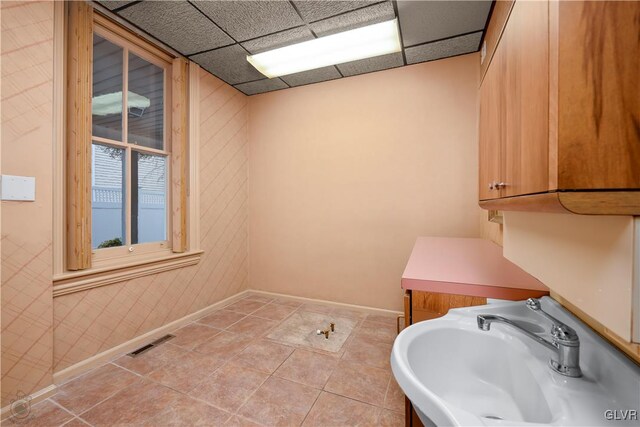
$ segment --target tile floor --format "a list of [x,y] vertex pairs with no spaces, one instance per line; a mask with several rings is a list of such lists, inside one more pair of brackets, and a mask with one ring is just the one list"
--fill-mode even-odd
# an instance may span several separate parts
[[[175,338],[135,358],[124,355],[60,386],[56,395],[34,406],[27,420],[9,420],[6,424],[48,426],[127,425],[288,426],[404,426],[404,398],[390,371],[389,357],[396,330],[396,317],[374,315],[317,304],[305,304],[287,299],[250,295],[173,332]],[[333,352],[291,343],[296,340],[268,339],[268,334],[294,314],[314,313],[350,319],[356,325],[338,352]]]

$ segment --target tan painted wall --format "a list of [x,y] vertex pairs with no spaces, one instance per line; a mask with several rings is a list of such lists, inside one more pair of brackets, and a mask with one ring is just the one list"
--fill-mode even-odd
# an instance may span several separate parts
[[258,289],[391,309],[401,309],[400,278],[416,237],[422,235],[479,237],[479,209],[477,205],[477,118],[478,56],[473,54],[454,58],[256,96],[250,98],[249,198],[249,229],[250,287]]
[[1,141],[2,174],[36,177],[36,202],[2,201],[1,291],[2,355],[1,406],[5,406],[21,391],[27,393],[42,389],[52,383],[52,340],[53,310],[51,282],[52,278],[52,195],[51,178],[52,174],[53,12],[53,3],[23,3],[2,1],[1,6],[1,122]]
[[633,217],[619,216],[592,216],[515,212],[505,212],[504,255],[543,282],[559,295],[627,341],[631,339],[631,330],[634,223]]
[[201,260],[197,265],[59,297],[54,299],[54,371],[57,372],[78,362],[187,315],[246,289],[247,285],[247,134],[247,97],[203,70],[200,77],[201,108],[200,147],[200,221],[201,247],[205,252]]

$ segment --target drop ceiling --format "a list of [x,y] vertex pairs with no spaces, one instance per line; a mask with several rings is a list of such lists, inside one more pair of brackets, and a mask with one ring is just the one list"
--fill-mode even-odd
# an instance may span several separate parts
[[[369,0],[345,1],[328,0],[256,1],[213,0],[199,1],[115,1],[103,0],[98,2],[138,28],[195,62],[214,75],[246,94],[251,95],[430,61],[479,51],[493,1],[391,1]],[[323,36],[389,20],[398,16],[403,48],[400,52],[289,75],[278,78],[267,79],[247,62],[246,56]]]

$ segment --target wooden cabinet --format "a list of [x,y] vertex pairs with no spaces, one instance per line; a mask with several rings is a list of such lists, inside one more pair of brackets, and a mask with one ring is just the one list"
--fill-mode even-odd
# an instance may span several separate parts
[[588,214],[640,214],[640,43],[640,2],[531,2],[519,0],[501,3],[499,14],[493,13],[485,40],[491,43],[481,68],[484,72],[480,89],[479,159],[480,163],[479,188],[480,206],[487,209],[568,212]]
[[411,310],[409,314],[410,325],[421,321],[428,320],[444,316],[450,309],[466,307],[479,305],[483,305],[487,303],[487,299],[483,297],[466,296],[464,295],[444,294],[421,291],[406,291],[410,292],[411,306]]
[[505,142],[503,146],[504,169],[501,180],[506,183],[503,193],[506,197],[543,192],[548,190],[548,44],[548,3],[544,1],[524,2],[518,1],[514,5],[500,44],[498,48],[504,53],[504,69],[505,77],[502,83],[506,87],[504,115],[505,123]]
[[501,157],[505,140],[505,100],[506,87],[503,83],[505,76],[505,64],[503,51],[495,52],[491,66],[488,70],[480,90],[479,158],[480,162],[479,194],[481,200],[491,199],[501,196],[502,191],[496,188],[496,183],[501,182],[503,161]]

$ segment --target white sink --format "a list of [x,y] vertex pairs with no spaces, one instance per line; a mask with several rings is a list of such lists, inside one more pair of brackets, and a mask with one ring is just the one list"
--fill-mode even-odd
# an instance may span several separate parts
[[524,302],[510,302],[452,310],[443,318],[417,323],[404,330],[395,341],[391,358],[391,363],[394,376],[425,425],[494,426],[537,425],[640,425],[640,368],[571,315],[552,299],[545,296],[542,300],[542,308],[577,331],[581,344],[580,353],[583,378],[569,378],[553,371],[548,364],[552,352],[518,331],[503,324],[494,324],[488,332],[477,329],[477,314],[496,314],[515,321],[529,330],[549,339],[550,322],[525,306]]

